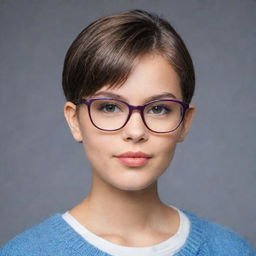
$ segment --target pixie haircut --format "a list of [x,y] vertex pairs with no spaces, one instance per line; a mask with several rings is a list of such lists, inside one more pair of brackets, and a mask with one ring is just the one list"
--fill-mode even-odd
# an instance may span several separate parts
[[165,20],[154,14],[141,10],[132,10],[127,12],[99,18],[84,29],[73,42],[68,50],[65,58],[62,76],[62,84],[66,100],[75,103],[83,97],[90,97],[103,87],[113,88],[121,86],[127,79],[138,58],[148,54],[157,54],[165,58],[175,70],[179,77],[183,101],[190,103],[194,92],[195,82],[195,77],[193,63],[189,53],[182,39],[170,24]]

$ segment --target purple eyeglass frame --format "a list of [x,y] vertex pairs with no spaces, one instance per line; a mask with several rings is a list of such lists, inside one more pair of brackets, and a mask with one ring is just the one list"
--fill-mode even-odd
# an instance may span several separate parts
[[[178,128],[183,121],[186,112],[189,107],[188,103],[173,99],[168,99],[154,100],[147,103],[143,105],[139,105],[137,106],[131,105],[126,102],[125,101],[109,97],[99,97],[97,98],[81,99],[74,102],[75,105],[84,104],[86,104],[88,108],[89,117],[91,122],[97,129],[105,131],[116,131],[121,129],[126,125],[129,120],[131,115],[134,110],[139,110],[142,119],[145,126],[151,131],[155,133],[162,133],[160,134],[168,133],[172,132]],[[161,132],[155,131],[149,128],[144,118],[144,109],[150,104],[157,102],[161,102],[162,101],[167,101],[179,103],[182,107],[183,109],[181,119],[178,125],[173,129],[169,131],[165,132]],[[107,129],[103,129],[99,127],[93,122],[90,109],[92,102],[99,100],[114,100],[123,103],[128,106],[129,112],[127,118],[127,119],[124,124],[120,128],[111,130]]]

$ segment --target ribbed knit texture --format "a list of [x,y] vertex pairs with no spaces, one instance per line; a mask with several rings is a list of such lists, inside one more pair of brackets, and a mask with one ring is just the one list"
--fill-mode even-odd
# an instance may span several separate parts
[[[44,221],[18,235],[8,242],[0,251],[0,256],[79,256],[89,255],[98,256],[105,256],[109,255],[90,244],[86,241],[68,225],[62,217],[61,218],[62,213],[57,213]],[[196,216],[193,214],[186,211],[182,211],[188,216],[191,223],[191,228],[189,236],[185,244],[179,252],[174,255],[177,256],[231,256],[256,256],[256,251],[250,244],[235,233],[219,225]]]

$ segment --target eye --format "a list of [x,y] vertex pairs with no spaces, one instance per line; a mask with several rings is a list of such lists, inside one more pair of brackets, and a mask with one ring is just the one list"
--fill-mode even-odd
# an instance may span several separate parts
[[99,110],[103,112],[109,113],[118,112],[120,111],[120,109],[117,105],[110,103],[103,103],[99,106]]
[[152,106],[149,110],[149,114],[153,114],[160,115],[169,114],[167,113],[171,112],[171,109],[166,105],[162,104],[160,105],[156,105]]

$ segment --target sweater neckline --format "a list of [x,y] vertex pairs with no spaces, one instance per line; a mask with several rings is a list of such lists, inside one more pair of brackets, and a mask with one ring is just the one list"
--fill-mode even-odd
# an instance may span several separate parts
[[[54,229],[57,233],[61,234],[62,241],[66,243],[70,247],[82,255],[88,255],[85,253],[91,253],[91,255],[110,255],[95,247],[89,243],[82,237],[76,232],[74,230],[62,217],[63,213],[57,213],[50,218]],[[190,231],[186,241],[182,248],[174,256],[188,256],[195,255],[198,251],[203,238],[200,223],[195,215],[192,214],[183,210],[180,210],[190,219]]]
[[65,221],[79,234],[88,242],[93,244],[96,247],[112,255],[121,255],[125,256],[130,255],[138,255],[142,256],[147,255],[147,256],[152,255],[156,256],[169,255],[175,255],[175,253],[179,252],[185,243],[189,234],[190,228],[190,222],[187,216],[177,208],[173,206],[169,206],[176,210],[178,212],[180,219],[180,223],[178,231],[173,235],[167,239],[161,242],[154,245],[141,247],[134,247],[119,245],[99,237],[80,224],[72,215],[70,215],[68,211],[62,216]]

